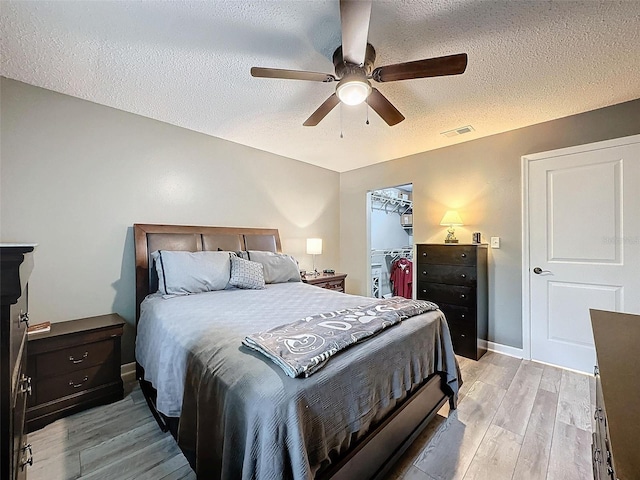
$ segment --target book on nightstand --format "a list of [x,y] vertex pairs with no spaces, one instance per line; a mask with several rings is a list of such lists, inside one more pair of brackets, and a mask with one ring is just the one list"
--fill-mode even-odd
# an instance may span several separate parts
[[45,322],[33,325],[28,327],[27,332],[28,335],[39,333],[47,332],[51,330],[51,322],[47,321]]

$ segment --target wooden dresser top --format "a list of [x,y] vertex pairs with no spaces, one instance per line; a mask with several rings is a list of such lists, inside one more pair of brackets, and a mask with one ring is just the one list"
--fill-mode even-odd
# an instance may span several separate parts
[[640,372],[638,366],[640,359],[638,354],[640,342],[640,315],[628,314],[596,310],[591,310],[591,317],[605,407],[616,474],[621,480],[636,478],[640,469],[640,451],[638,444],[640,437],[640,410],[637,403],[640,398]]
[[73,334],[83,332],[123,326],[125,322],[117,313],[110,314],[60,322],[52,323],[50,331],[46,332],[32,334],[27,337],[30,342],[41,339]]

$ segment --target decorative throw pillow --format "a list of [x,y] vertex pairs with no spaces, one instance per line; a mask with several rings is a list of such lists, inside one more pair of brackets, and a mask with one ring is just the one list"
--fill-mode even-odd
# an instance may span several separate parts
[[235,255],[231,255],[230,258],[231,268],[231,272],[229,284],[232,286],[243,289],[265,289],[265,281],[263,271],[263,265],[257,262],[246,260]]
[[158,278],[158,291],[163,294],[174,295],[181,295],[226,289],[230,275],[230,261],[228,252],[194,252],[161,250],[152,253]]
[[267,251],[248,251],[249,260],[261,263],[264,268],[264,276],[266,284],[292,282],[301,282],[298,263],[292,256],[284,254],[280,254]]

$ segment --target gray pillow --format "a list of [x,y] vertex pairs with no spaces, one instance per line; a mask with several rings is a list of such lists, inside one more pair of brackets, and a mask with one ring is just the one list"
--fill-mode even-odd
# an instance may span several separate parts
[[230,258],[231,268],[231,272],[229,284],[232,286],[243,289],[265,289],[265,281],[263,273],[263,268],[262,264],[257,262],[246,260],[235,255],[231,255]]
[[230,274],[230,261],[228,252],[216,252],[210,251],[198,252],[172,251],[163,250],[152,253],[158,278],[159,287],[158,291],[163,294],[176,295],[198,293],[225,289],[228,285]]
[[248,251],[248,258],[252,261],[258,262],[262,264],[264,268],[264,279],[267,284],[291,282],[301,282],[298,263],[291,255],[281,254],[265,251]]

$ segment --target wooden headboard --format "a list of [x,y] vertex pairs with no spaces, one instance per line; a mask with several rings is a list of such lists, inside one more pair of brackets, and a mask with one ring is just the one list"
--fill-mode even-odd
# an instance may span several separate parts
[[281,252],[281,245],[278,229],[230,227],[140,224],[134,224],[136,283],[136,325],[140,314],[140,305],[146,296],[157,288],[153,281],[154,276],[151,270],[151,253],[158,250],[195,251],[215,251],[219,250],[232,251],[255,250]]

